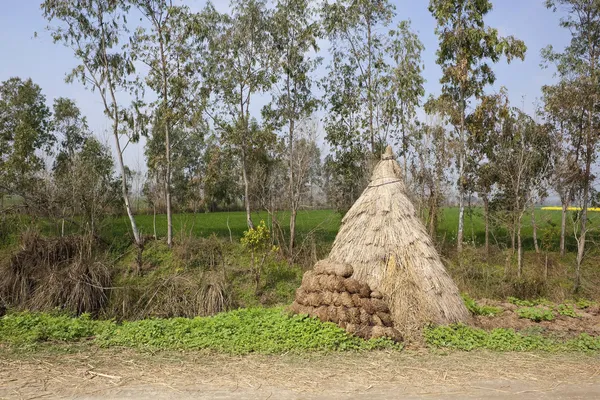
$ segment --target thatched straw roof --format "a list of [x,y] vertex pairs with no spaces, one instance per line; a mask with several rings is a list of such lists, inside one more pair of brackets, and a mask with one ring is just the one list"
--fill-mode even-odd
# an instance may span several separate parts
[[382,293],[388,303],[396,327],[407,335],[428,323],[444,324],[469,321],[470,315],[462,300],[457,287],[445,269],[431,239],[406,194],[400,168],[389,146],[381,160],[375,168],[369,185],[345,216],[328,258],[332,262],[352,265],[354,271],[352,278],[369,284],[371,288]]

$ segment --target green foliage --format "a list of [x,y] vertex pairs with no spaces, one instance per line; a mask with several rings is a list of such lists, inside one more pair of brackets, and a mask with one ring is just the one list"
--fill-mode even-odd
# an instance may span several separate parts
[[561,315],[570,317],[574,318],[578,318],[580,317],[577,313],[572,305],[564,304],[560,304],[557,308],[557,312]]
[[532,307],[536,305],[534,302],[527,300],[522,300],[512,296],[507,298],[507,301],[518,306],[525,307]]
[[258,251],[267,249],[270,242],[271,235],[269,229],[265,224],[264,220],[261,220],[257,227],[249,229],[245,231],[241,240],[242,245],[247,249],[253,251]]
[[555,319],[554,313],[550,310],[538,307],[524,307],[516,310],[516,314],[521,318],[529,319],[536,322],[545,321],[551,321]]
[[95,321],[86,316],[71,318],[65,315],[35,314],[31,313],[11,314],[0,319],[0,343],[24,345],[47,341],[75,341],[86,338],[92,338],[94,343],[101,346],[118,346],[149,350],[162,350],[173,349],[188,350],[207,349],[230,354],[246,354],[250,353],[277,354],[290,352],[368,350],[383,349],[400,349],[402,346],[385,339],[380,339],[367,341],[350,335],[333,323],[323,323],[315,319],[297,315],[289,315],[280,308],[267,309],[255,308],[253,309],[242,309],[209,317],[161,319],[151,319],[118,324],[111,321]]
[[465,304],[467,308],[472,314],[476,315],[491,316],[495,316],[503,311],[501,308],[492,306],[481,306],[473,299],[466,293],[462,293],[461,295]]
[[541,298],[533,300],[523,300],[512,296],[507,298],[507,302],[508,302],[521,307],[534,307],[540,305],[548,306],[552,306],[554,304],[546,299],[542,298]]
[[526,47],[523,42],[511,36],[504,38],[499,36],[498,30],[484,25],[484,18],[492,9],[492,2],[488,0],[430,0],[429,10],[437,21],[436,33],[440,40],[440,47],[437,53],[437,63],[443,68],[443,76],[441,80],[444,94],[451,94],[460,91],[462,99],[466,100],[472,96],[477,96],[482,93],[484,86],[495,83],[495,75],[487,62],[497,62],[501,56],[505,56],[509,62],[516,58],[524,59]]
[[48,154],[55,139],[50,129],[50,111],[45,103],[46,99],[40,86],[34,83],[31,79],[23,80],[16,76],[0,83],[0,196],[7,194],[29,195],[33,185],[36,180],[35,175],[44,168],[43,153]]
[[575,304],[579,309],[586,309],[590,307],[595,304],[596,304],[595,302],[584,299],[578,299]]
[[63,314],[54,314],[22,312],[20,313],[8,314],[0,319],[0,342],[10,344],[21,345],[34,344],[38,342],[51,341],[61,341],[65,342],[74,341],[84,338],[90,337],[102,331],[111,322],[105,322],[92,320],[88,314],[83,314],[76,318]]
[[537,350],[546,351],[600,351],[600,337],[593,337],[585,333],[571,339],[565,340],[544,336],[539,333],[527,334],[516,332],[512,329],[498,328],[488,332],[482,329],[470,327],[462,324],[456,324],[447,326],[428,327],[424,331],[425,342],[430,346],[440,348],[449,348],[467,351],[482,349],[497,351],[533,351]]

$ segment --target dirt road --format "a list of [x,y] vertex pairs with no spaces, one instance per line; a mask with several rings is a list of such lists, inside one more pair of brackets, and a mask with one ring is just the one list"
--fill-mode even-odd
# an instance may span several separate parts
[[377,352],[362,354],[298,355],[233,357],[200,352],[147,354],[126,350],[103,350],[87,347],[69,355],[54,351],[20,354],[0,350],[0,399],[31,399],[71,398],[86,399],[342,399],[593,399],[600,398],[600,357],[575,354],[559,355],[524,353],[457,352],[445,355],[428,352]]

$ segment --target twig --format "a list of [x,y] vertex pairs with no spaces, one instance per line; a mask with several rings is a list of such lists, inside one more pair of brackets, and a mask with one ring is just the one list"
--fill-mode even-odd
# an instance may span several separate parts
[[107,378],[112,379],[117,379],[119,380],[123,378],[119,376],[110,375],[97,372],[93,371],[87,371],[87,373],[94,376],[98,376]]

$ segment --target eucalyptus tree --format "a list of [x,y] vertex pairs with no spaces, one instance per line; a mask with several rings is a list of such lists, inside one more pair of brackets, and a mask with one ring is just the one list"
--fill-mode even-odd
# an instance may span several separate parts
[[58,141],[58,145],[56,157],[53,168],[55,171],[59,171],[71,162],[76,152],[82,148],[86,140],[90,135],[86,117],[82,115],[80,109],[72,99],[60,97],[54,100],[53,109],[52,127],[55,135]]
[[429,9],[437,22],[436,33],[439,38],[440,46],[437,52],[437,62],[442,68],[442,97],[447,97],[454,106],[454,110],[448,114],[451,123],[457,132],[459,140],[457,159],[458,163],[459,219],[458,223],[457,250],[462,251],[464,230],[465,164],[467,134],[465,124],[467,108],[471,99],[482,95],[484,87],[495,82],[495,75],[490,66],[490,62],[495,63],[504,55],[509,63],[515,58],[524,59],[526,48],[525,44],[511,36],[504,38],[499,35],[497,30],[485,25],[484,18],[492,9],[491,0],[430,0]]
[[43,170],[44,162],[41,156],[50,152],[54,142],[55,138],[51,129],[51,113],[46,104],[46,99],[39,85],[35,84],[31,79],[24,80],[16,76],[0,83],[0,201],[4,202],[4,195],[18,195],[27,197],[29,190],[33,189],[35,182],[36,174]]
[[545,48],[542,54],[546,60],[556,62],[558,73],[561,79],[567,79],[573,83],[572,88],[577,98],[577,102],[583,107],[583,129],[572,132],[572,142],[581,144],[581,161],[583,166],[582,189],[582,209],[577,238],[578,246],[575,283],[574,288],[576,292],[580,288],[581,280],[581,265],[584,258],[586,247],[586,238],[588,230],[588,209],[591,199],[593,179],[592,166],[596,158],[600,136],[600,0],[546,0],[546,6],[555,11],[559,9],[566,15],[561,19],[560,26],[569,30],[571,37],[571,43],[560,53],[555,53],[551,47]]
[[560,240],[560,255],[565,256],[565,242],[568,208],[574,200],[583,182],[583,169],[580,162],[584,148],[584,143],[582,139],[585,135],[585,103],[581,101],[580,92],[576,87],[575,82],[571,82],[567,79],[563,79],[555,85],[547,85],[542,88],[544,105],[543,114],[547,122],[554,126],[554,168],[552,186],[560,198],[562,208],[561,217]]
[[214,9],[210,12],[213,25],[210,43],[211,54],[207,59],[207,72],[210,84],[208,86],[212,91],[214,110],[208,110],[213,122],[220,131],[222,140],[233,148],[240,159],[247,224],[252,229],[249,169],[249,156],[256,139],[253,134],[264,131],[251,129],[251,119],[250,110],[255,95],[269,91],[274,82],[273,65],[276,54],[270,29],[272,18],[272,11],[267,8],[266,0],[233,0],[231,4],[232,14],[218,14]]
[[77,212],[73,196],[74,191],[68,189],[72,185],[73,181],[81,177],[76,177],[74,165],[76,161],[76,156],[83,148],[87,140],[91,135],[88,128],[87,121],[74,101],[70,99],[61,97],[54,100],[53,109],[52,128],[58,141],[53,168],[54,181],[56,185],[61,187],[64,190],[57,190],[58,201],[56,203],[59,208],[62,219],[62,227],[61,232],[64,236],[65,220],[68,210],[72,211],[71,218]]
[[415,157],[411,160],[410,169],[412,178],[413,191],[417,196],[418,211],[431,237],[435,238],[439,224],[441,207],[448,182],[449,172],[451,168],[451,155],[450,148],[451,142],[448,136],[448,132],[441,122],[440,118],[434,116],[418,126],[413,135]]
[[164,154],[161,160],[164,165],[164,187],[167,221],[167,244],[172,247],[173,234],[172,217],[172,172],[173,130],[188,125],[190,121],[196,120],[195,116],[201,114],[202,104],[195,95],[198,90],[200,74],[196,73],[197,66],[194,42],[202,39],[193,34],[192,20],[188,7],[174,6],[172,0],[130,0],[131,4],[137,8],[148,22],[149,28],[141,26],[137,28],[132,38],[132,49],[137,59],[142,61],[147,67],[145,79],[146,84],[157,96],[157,100],[151,105],[155,115],[154,122],[160,125]]
[[[136,103],[130,110],[123,105],[125,101],[120,95],[131,90],[130,79],[134,71],[134,63],[128,50],[119,44],[122,37],[127,31],[126,20],[128,5],[121,0],[75,0],[71,1],[55,0],[45,0],[41,6],[44,16],[48,21],[58,25],[49,27],[55,42],[60,43],[71,49],[79,64],[67,75],[66,82],[80,81],[83,86],[99,94],[105,115],[110,119],[121,177],[121,192],[135,242],[139,249],[143,249],[143,239],[138,229],[130,204],[126,168],[123,156],[124,151],[129,143],[137,141],[141,132],[136,118],[140,114]],[[125,144],[121,143],[124,138]]]
[[421,57],[424,47],[417,34],[411,30],[411,21],[401,21],[395,29],[389,31],[391,42],[388,47],[388,52],[391,57],[390,65],[389,82],[386,92],[387,100],[384,107],[384,117],[387,121],[387,125],[397,130],[393,134],[400,144],[399,148],[404,161],[404,179],[407,179],[408,169],[408,154],[411,141],[410,133],[411,127],[415,125],[417,108],[421,105],[421,100],[425,93],[424,88],[425,79],[422,74],[424,67]]
[[[416,34],[411,30],[409,21],[402,21],[395,28],[392,24],[396,9],[387,0],[338,0],[325,3],[322,10],[324,31],[331,44],[332,59],[328,67],[328,75],[323,79],[324,101],[327,106],[327,116],[325,120],[326,139],[330,146],[331,152],[326,164],[330,181],[342,185],[346,191],[335,197],[340,209],[344,209],[355,200],[367,181],[367,175],[379,153],[389,141],[400,145],[405,161],[405,176],[408,169],[406,161],[410,144],[410,133],[414,131],[416,109],[424,92],[423,85],[421,54],[423,47]],[[328,191],[333,195],[335,191]]]
[[512,108],[504,119],[500,129],[496,134],[494,150],[491,154],[491,161],[496,169],[498,190],[496,195],[511,218],[510,222],[512,249],[517,251],[517,275],[521,278],[523,267],[523,256],[521,230],[522,226],[522,217],[530,206],[535,192],[549,179],[552,169],[552,141],[551,132],[547,126],[538,124],[531,117],[520,110]]
[[295,163],[295,145],[297,141],[297,126],[312,115],[318,106],[318,102],[313,93],[314,80],[311,75],[320,63],[322,59],[310,55],[319,51],[317,43],[320,35],[319,26],[311,0],[278,0],[271,21],[270,26],[276,58],[274,60],[274,72],[278,80],[273,89],[273,100],[264,111],[265,116],[276,125],[287,128],[287,138],[288,188],[288,203],[290,210],[290,223],[289,252],[290,260],[293,260],[296,231],[296,218],[300,203],[301,195],[298,188],[304,178],[302,171],[296,168],[299,164]]
[[331,115],[326,123],[332,127],[327,134],[327,139],[332,146],[343,148],[347,141],[344,136],[354,136],[350,141],[355,143],[364,142],[370,150],[372,157],[385,147],[385,139],[380,136],[382,126],[386,125],[379,116],[385,103],[384,89],[388,66],[385,60],[389,42],[387,34],[382,30],[388,30],[394,15],[394,7],[385,0],[337,0],[332,3],[325,2],[322,11],[322,20],[324,31],[331,44],[330,50],[332,58],[328,76],[324,79],[325,96]]
[[69,154],[69,158],[62,161],[59,168],[54,171],[53,179],[54,189],[52,195],[55,211],[61,220],[61,234],[65,235],[65,222],[67,221],[81,233],[97,235],[102,225],[102,221],[119,205],[119,189],[118,182],[114,177],[114,162],[108,147],[102,144],[92,135],[86,135],[81,144]]
[[465,123],[470,133],[466,145],[468,151],[465,158],[465,180],[470,185],[470,189],[478,194],[483,203],[484,209],[485,237],[485,246],[486,258],[489,254],[490,214],[490,201],[493,189],[498,180],[497,169],[493,162],[495,149],[505,123],[510,115],[511,111],[507,91],[503,88],[496,94],[481,96],[481,101],[474,110],[466,119]]

